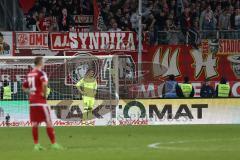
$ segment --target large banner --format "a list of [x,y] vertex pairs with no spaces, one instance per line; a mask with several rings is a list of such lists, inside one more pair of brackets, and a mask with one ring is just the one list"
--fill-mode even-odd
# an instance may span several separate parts
[[[205,79],[210,79],[211,85],[215,88],[221,78],[221,77],[225,77],[229,82],[232,87],[232,95],[236,97],[240,97],[240,85],[239,81],[240,75],[240,55],[237,49],[235,40],[220,40],[218,44],[210,42],[203,44],[202,47],[197,49],[190,46],[182,45],[162,45],[156,46],[149,48],[147,53],[143,54],[143,60],[148,62],[152,64],[152,69],[144,78],[144,87],[141,87],[144,92],[152,85],[156,88],[154,93],[159,94],[161,89],[160,85],[164,82],[168,75],[173,74],[176,78],[178,82],[182,82],[184,77],[185,76],[189,76],[190,80],[194,85],[197,94],[195,95],[198,96],[199,95],[201,84]],[[143,64],[143,68],[145,71],[149,71],[149,66]],[[136,56],[132,55],[134,56],[136,61]],[[226,45],[229,47],[224,47]]]
[[48,49],[48,32],[16,32],[16,49]]
[[[232,97],[240,97],[240,67],[239,40],[231,40],[221,39],[218,41],[214,40],[203,40],[202,45],[198,48],[194,48],[188,45],[156,45],[152,46],[145,43],[143,49],[142,62],[138,62],[137,46],[135,33],[131,32],[54,32],[50,33],[40,32],[18,32],[14,33],[10,32],[2,32],[3,36],[3,42],[1,55],[11,55],[11,50],[14,50],[14,56],[64,56],[79,55],[79,53],[87,52],[93,56],[100,55],[107,55],[112,54],[123,55],[127,58],[120,58],[122,62],[119,62],[119,74],[120,86],[125,86],[127,96],[122,98],[136,98],[131,95],[138,95],[138,98],[151,98],[162,97],[162,87],[168,75],[173,74],[180,83],[183,81],[184,76],[188,76],[193,84],[196,92],[195,96],[198,97],[199,95],[201,84],[205,79],[209,79],[213,87],[215,88],[221,78],[224,77],[228,80],[232,90]],[[0,75],[1,81],[8,79],[11,77],[9,73],[16,75],[20,75],[14,71],[9,71],[0,69]],[[141,82],[137,81],[138,77],[133,77],[140,75],[137,68],[140,64],[142,67],[142,75]],[[27,73],[21,73],[21,75],[25,75]],[[127,83],[130,81],[136,83]],[[17,36],[12,38],[15,34]],[[52,77],[56,79],[58,77]]]
[[210,46],[213,50],[215,49],[217,50],[215,50],[218,55],[231,55],[238,54],[240,51],[240,40],[238,39],[220,39],[219,41],[213,40],[203,40],[202,43],[203,53],[208,53],[209,49]]
[[136,39],[136,35],[132,32],[66,32],[64,33],[52,33],[50,34],[51,44],[51,49],[54,50],[81,50],[90,51],[88,50],[97,51],[104,51],[108,49],[112,50],[113,51],[136,51],[135,41]]
[[[240,55],[235,45],[237,40],[220,40],[217,44],[209,41],[203,41],[202,47],[198,48],[192,48],[191,46],[183,45],[167,45],[145,46],[141,62],[138,62],[138,56],[136,52],[123,52],[122,55],[127,55],[126,60],[118,63],[120,64],[119,71],[120,73],[119,78],[120,80],[126,77],[124,75],[132,71],[137,72],[137,66],[141,63],[143,76],[140,82],[133,84],[126,83],[125,86],[127,86],[129,95],[127,96],[128,98],[132,95],[137,95],[138,98],[153,98],[162,97],[162,91],[164,83],[168,76],[171,74],[175,75],[176,79],[179,83],[183,82],[183,77],[188,76],[195,89],[195,97],[199,97],[201,85],[205,79],[209,79],[210,83],[214,89],[222,77],[224,77],[228,80],[232,90],[232,97],[240,97]],[[69,51],[64,53],[67,55],[76,55],[77,52]],[[103,55],[107,54],[103,52],[101,53],[93,53],[93,55]],[[229,46],[224,48],[224,45]]]
[[[107,101],[97,100],[95,107],[92,112],[86,113],[83,109],[82,101],[72,100],[52,101],[48,101],[50,106],[52,119],[55,126],[95,126],[118,125],[159,125],[182,124],[240,124],[240,101],[237,99],[177,99],[173,100],[159,99],[138,100],[132,99],[130,100],[120,100],[119,103]],[[29,120],[29,107],[27,101],[0,101],[0,127],[6,126],[5,117],[8,113],[10,116],[10,126],[30,126],[31,124]]]

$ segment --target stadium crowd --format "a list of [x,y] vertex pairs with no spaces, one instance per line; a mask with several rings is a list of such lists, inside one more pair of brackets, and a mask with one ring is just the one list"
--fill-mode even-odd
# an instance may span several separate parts
[[[143,0],[143,27],[145,31],[158,30],[162,31],[186,29],[194,27],[198,30],[214,30],[219,29],[223,30],[236,29],[240,29],[240,1],[238,0],[187,0]],[[64,23],[68,23],[69,20],[71,26],[73,23],[68,15],[93,15],[93,5],[92,1],[84,0],[36,0],[35,5],[29,10],[28,17],[29,24],[34,24],[33,20],[37,22],[44,18],[49,17],[53,18],[54,17],[58,20],[59,30],[66,30],[61,27],[60,20]],[[132,30],[136,30],[138,26],[138,0],[103,0],[98,2],[104,22],[106,26],[106,30],[113,30],[113,28],[118,28],[117,31],[121,30],[125,31]]]
[[[182,31],[183,37],[187,37],[194,43],[198,43],[199,39],[199,32],[203,31],[226,30],[240,30],[240,0],[142,0],[143,4],[142,16],[143,30],[150,36],[148,36],[151,43],[156,43],[158,32],[169,32]],[[27,28],[31,29],[34,25],[34,30],[43,31],[67,31],[75,26],[72,15],[94,15],[94,11],[93,0],[36,0],[35,4],[29,11],[27,15]],[[98,6],[103,20],[102,31],[138,31],[138,0],[98,0]],[[94,31],[95,27],[89,27],[89,31]],[[227,35],[222,35],[226,38],[227,38]]]

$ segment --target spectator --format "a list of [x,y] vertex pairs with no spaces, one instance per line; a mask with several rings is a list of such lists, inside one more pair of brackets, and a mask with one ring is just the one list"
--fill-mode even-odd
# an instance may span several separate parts
[[175,31],[177,28],[174,23],[173,20],[174,19],[169,18],[168,20],[167,18],[165,30],[168,31]]
[[104,21],[107,22],[108,20],[108,18],[110,10],[110,4],[106,4],[102,6],[101,14],[102,16]]
[[237,9],[234,17],[234,29],[239,30],[240,30],[240,9]]
[[164,11],[162,10],[161,10],[159,15],[156,15],[155,18],[156,19],[155,28],[156,31],[163,31],[165,27],[166,23],[167,16],[166,15]]
[[199,37],[200,37],[198,32],[198,28],[197,23],[198,25],[197,17],[194,21],[192,16],[190,10],[190,8],[186,7],[184,10],[184,11],[181,17],[181,27],[182,31],[186,38],[188,38],[188,41],[187,42],[195,47],[199,44]]
[[47,13],[47,9],[44,5],[44,7],[42,7],[40,12],[42,12],[44,16],[48,17],[49,15],[48,11]]
[[[91,15],[93,14],[93,8],[92,10],[93,6],[92,7],[89,0],[80,0],[80,14]],[[79,0],[74,0],[75,2]]]
[[[170,15],[166,22],[166,26],[164,30],[167,31],[168,31],[168,33],[165,37],[165,43],[168,42],[166,43],[173,44],[177,44],[178,40],[178,33],[176,34],[177,27],[175,25],[173,21],[173,17],[172,19]],[[164,37],[164,35],[161,36]],[[163,41],[162,43],[164,43]]]
[[113,21],[112,27],[107,31],[114,32],[120,32],[121,30],[119,27],[118,29],[118,25],[116,21],[114,23]]
[[182,95],[181,96],[186,98],[190,97],[194,97],[195,92],[193,87],[191,83],[190,85],[189,78],[190,77],[184,77],[184,81],[181,85],[180,83],[181,92],[182,90]]
[[219,84],[217,85],[216,90],[216,96],[219,97],[227,97],[231,96],[231,90],[230,86],[227,82],[227,80],[223,77],[222,77]]
[[150,13],[148,18],[144,20],[146,21],[144,21],[145,26],[145,30],[149,30],[149,28],[154,28],[154,27],[156,20],[153,14],[154,13]]
[[193,47],[198,48],[198,47],[200,43],[200,37],[199,30],[198,26],[199,26],[197,18],[196,20],[194,20],[193,24],[189,30],[188,31],[189,41],[189,45],[190,43]]
[[[160,1],[157,0],[157,2],[156,0],[153,6],[152,10],[155,14],[160,13],[160,12],[162,8],[161,3],[160,5]],[[151,10],[150,9],[150,11],[151,11]]]
[[51,21],[49,29],[49,31],[58,31],[59,29],[57,21],[57,18],[55,16],[51,16],[53,17],[50,17]]
[[29,18],[28,16],[26,20],[27,22],[26,27],[31,30],[34,31],[36,31],[36,27],[37,19],[38,14],[36,10],[35,12],[31,13],[33,14],[30,14]]
[[80,12],[81,10],[78,6],[74,6],[70,9],[72,10],[71,14],[74,15],[78,15],[82,13]]
[[121,19],[122,28],[121,29],[125,31],[129,31],[131,28],[130,16],[129,13],[126,13]]
[[230,19],[229,9],[227,8],[225,9],[224,10],[220,15],[219,18],[219,27],[217,27],[221,30],[220,34],[220,38],[226,39],[231,35],[227,32],[225,31],[230,30],[231,26]]
[[216,7],[214,14],[215,19],[216,17],[217,22],[217,26],[219,26],[219,22],[218,24],[219,20],[219,16],[222,12],[222,8],[220,2]]
[[176,9],[176,0],[172,0],[170,1],[170,5],[169,9],[172,10],[176,11],[177,7]]
[[67,8],[69,14],[74,15],[80,14],[80,13],[79,10],[80,12],[79,5],[75,5],[73,4],[73,0],[69,0],[66,4],[66,8]]
[[57,5],[60,9],[60,10],[64,8],[65,4],[63,0],[57,0],[56,3],[57,1]]
[[41,6],[47,8],[49,7],[49,3],[48,0],[38,0],[40,5]]
[[[143,9],[142,13],[144,30],[148,30],[152,29],[152,24],[154,24],[154,35],[157,35],[158,31],[170,30],[174,29],[175,30],[181,29],[185,34],[191,27],[195,26],[193,24],[196,20],[200,27],[195,27],[201,30],[210,30],[211,32],[206,34],[208,38],[210,33],[212,35],[212,30],[214,30],[218,27],[221,29],[236,29],[235,20],[235,16],[237,22],[237,10],[240,4],[239,0],[225,0],[221,1],[211,0],[202,1],[196,0],[184,0],[180,1],[176,0],[143,0]],[[27,21],[28,21],[28,28],[35,24],[36,16],[32,14],[43,12],[46,17],[50,17],[54,16],[58,19],[58,23],[60,30],[69,30],[66,25],[65,27],[61,24],[64,20],[62,13],[62,9],[66,7],[68,12],[67,16],[76,15],[93,15],[92,1],[80,0],[37,0],[35,6],[30,9]],[[118,27],[122,30],[127,30],[138,31],[138,0],[98,0],[101,12],[105,25],[110,27],[104,30],[108,30],[113,26],[108,22],[113,18],[117,21]],[[222,13],[222,8],[228,8],[228,17]],[[230,17],[230,27],[228,23],[223,23],[225,19]],[[169,24],[177,27],[170,27]],[[155,17],[153,19],[151,14]]]
[[4,55],[4,54],[9,52],[10,48],[10,45],[4,41],[4,36],[0,31],[0,55]]
[[200,90],[200,97],[205,98],[211,98],[215,96],[215,94],[214,90],[212,86],[211,87],[208,79],[206,79],[203,83]]
[[117,23],[117,24],[121,24],[122,13],[121,9],[118,9],[115,15],[114,14],[114,18]]
[[153,1],[150,0],[148,3],[146,8],[142,10],[142,14],[143,18],[147,19],[152,12],[154,8],[154,6]]
[[48,17],[45,17],[45,16],[44,12],[40,12],[39,14],[38,21],[37,20],[36,25],[37,31],[48,31],[50,24]]
[[181,90],[181,89],[175,79],[175,76],[173,75],[169,75],[168,79],[165,83],[163,87],[163,97],[166,98],[176,98],[181,96],[182,95]]
[[144,37],[144,41],[143,46],[144,44],[143,48],[147,48],[147,45],[149,47],[153,47],[151,46],[155,45],[156,39],[154,38],[156,38],[154,34],[154,28],[149,28],[149,30],[145,32]]
[[210,4],[208,4],[205,10],[201,13],[200,20],[200,30],[215,30],[216,28],[216,18],[215,18],[212,10]]
[[133,9],[135,10],[133,11],[130,19],[132,27],[133,30],[136,31],[138,30],[138,16],[137,9]]
[[198,18],[200,18],[201,12],[201,4],[200,3],[196,3],[196,7],[195,11]]
[[184,12],[182,14],[180,19],[181,29],[184,34],[185,35],[186,35],[188,30],[192,27],[192,19],[190,11],[190,8],[186,7],[184,10]]
[[122,7],[127,0],[113,0],[111,1],[112,3],[111,4],[110,11],[115,14],[118,10],[119,9]]
[[192,20],[199,19],[200,13],[199,6],[198,6],[194,3],[192,3],[190,8],[191,12],[191,16]]
[[70,27],[74,26],[74,22],[73,18],[69,15],[68,14],[67,10],[68,9],[64,8],[62,9],[62,13],[60,17],[59,16],[58,25],[60,31],[68,31]]
[[52,0],[54,1],[51,1],[50,6],[51,4],[52,15],[55,16],[59,16],[61,12],[60,13],[60,8],[57,4],[56,0]]
[[228,9],[224,9],[224,11],[220,14],[219,19],[219,27],[217,27],[221,30],[229,30],[230,28],[230,19],[229,10]]
[[162,2],[163,12],[165,13],[169,13],[169,7],[166,1],[167,0],[163,0]]
[[[230,9],[230,26],[231,30],[235,30],[236,29],[235,22],[235,17],[237,14],[237,9],[233,10],[234,9]],[[232,8],[232,7],[231,6],[231,8]]]

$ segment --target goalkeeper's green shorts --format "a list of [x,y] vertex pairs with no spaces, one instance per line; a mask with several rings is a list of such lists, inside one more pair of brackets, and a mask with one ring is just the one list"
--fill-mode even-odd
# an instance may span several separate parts
[[86,110],[93,109],[95,102],[95,98],[93,97],[89,97],[83,96],[84,109]]

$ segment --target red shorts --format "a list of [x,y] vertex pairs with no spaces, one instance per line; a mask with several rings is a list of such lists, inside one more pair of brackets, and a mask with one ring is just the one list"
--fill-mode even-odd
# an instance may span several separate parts
[[51,120],[49,108],[47,104],[46,105],[38,106],[34,106],[36,105],[32,106],[30,104],[30,121],[33,122],[41,123],[42,122],[51,122]]

